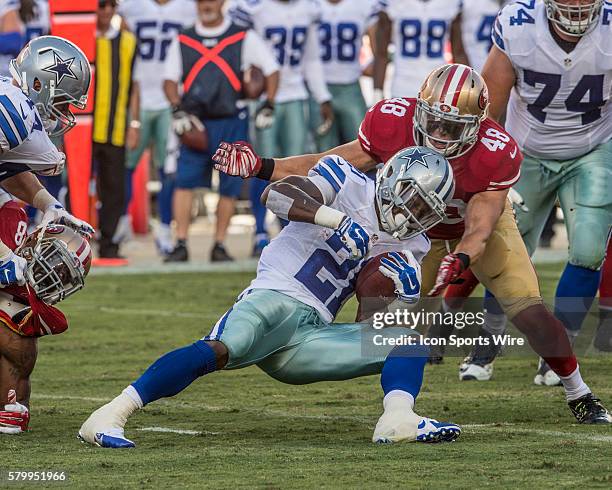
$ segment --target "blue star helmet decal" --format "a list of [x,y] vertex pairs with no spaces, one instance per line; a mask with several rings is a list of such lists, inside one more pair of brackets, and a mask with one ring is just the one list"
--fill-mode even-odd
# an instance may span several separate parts
[[410,160],[409,165],[410,166],[417,164],[423,165],[424,167],[429,168],[428,164],[424,157],[430,156],[430,153],[422,152],[420,148],[416,147],[418,148],[414,148],[410,154],[399,157],[402,159]]
[[78,79],[74,72],[71,69],[72,64],[76,58],[72,57],[65,60],[61,58],[55,50],[52,51],[54,58],[54,64],[44,68],[42,70],[50,73],[54,73],[56,78],[56,84],[59,85],[64,77],[72,78],[76,80]]

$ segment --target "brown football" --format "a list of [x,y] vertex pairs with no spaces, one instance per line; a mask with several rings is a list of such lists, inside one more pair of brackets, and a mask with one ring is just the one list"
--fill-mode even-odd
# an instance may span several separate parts
[[181,135],[180,138],[181,143],[190,148],[196,151],[205,152],[208,148],[208,137],[206,129],[202,130],[192,126],[192,128]]
[[368,318],[377,311],[383,310],[386,306],[395,300],[395,286],[392,280],[384,276],[379,270],[380,260],[389,254],[384,253],[371,258],[361,270],[358,275],[355,287],[355,294],[359,304],[356,321],[360,321]]
[[265,78],[262,71],[258,67],[251,66],[244,72],[243,79],[243,94],[246,99],[258,99],[264,91],[265,87]]

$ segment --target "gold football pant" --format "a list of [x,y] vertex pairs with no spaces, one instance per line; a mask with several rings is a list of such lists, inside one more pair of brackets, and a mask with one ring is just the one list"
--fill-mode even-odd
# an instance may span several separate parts
[[[509,200],[488,241],[483,255],[470,266],[475,275],[484,286],[495,295],[507,316],[511,319],[518,313],[535,304],[542,304],[542,300],[536,273],[516,224]],[[427,294],[434,285],[438,269],[443,258],[454,250],[461,239],[447,240],[433,239],[431,249],[422,263],[422,294]]]

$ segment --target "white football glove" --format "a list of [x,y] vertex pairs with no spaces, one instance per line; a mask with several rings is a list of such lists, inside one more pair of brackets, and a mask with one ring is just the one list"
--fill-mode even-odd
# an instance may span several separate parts
[[380,261],[379,271],[386,277],[392,280],[395,286],[395,292],[398,298],[402,301],[410,303],[415,303],[420,298],[421,270],[420,265],[409,250],[403,250],[400,252],[390,252],[388,257],[383,257]]
[[266,101],[260,106],[255,115],[255,127],[260,130],[270,128],[274,123],[275,119],[274,106],[272,102]]
[[177,111],[173,114],[172,127],[175,133],[180,136],[194,128],[200,131],[204,131],[204,127],[203,123],[199,119],[199,118],[192,114],[190,114],[184,111]]
[[44,230],[48,224],[54,223],[63,225],[71,228],[89,240],[93,235],[95,231],[91,225],[85,221],[77,218],[66,211],[61,205],[56,203],[48,206],[43,215],[41,226]]

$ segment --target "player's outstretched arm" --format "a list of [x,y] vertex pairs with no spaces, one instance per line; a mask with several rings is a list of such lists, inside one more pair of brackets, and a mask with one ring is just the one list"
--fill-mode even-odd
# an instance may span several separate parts
[[343,158],[361,171],[366,172],[374,168],[376,164],[364,150],[358,140],[355,140],[322,153],[301,155],[284,158],[263,158],[258,155],[250,144],[246,142],[227,143],[222,142],[213,157],[216,169],[227,174],[247,178],[255,176],[264,180],[277,181],[292,175],[301,175],[306,176],[311,168],[323,157],[327,155],[337,155]]
[[447,255],[442,261],[438,271],[435,284],[429,295],[436,296],[442,293],[448,285],[454,283],[469,265],[479,259],[485,249],[487,242],[493,231],[499,218],[503,212],[508,193],[508,189],[493,191],[487,191],[478,193],[468,202],[465,219],[465,230],[461,240],[453,252]]

